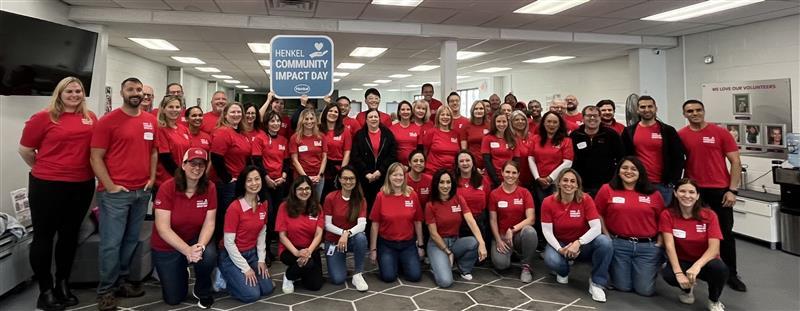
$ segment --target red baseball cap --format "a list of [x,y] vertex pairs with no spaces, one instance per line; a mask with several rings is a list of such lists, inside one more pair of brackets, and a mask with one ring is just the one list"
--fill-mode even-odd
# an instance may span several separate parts
[[195,159],[201,159],[205,161],[208,161],[208,154],[204,149],[200,148],[190,148],[185,153],[183,158],[183,162],[191,161]]

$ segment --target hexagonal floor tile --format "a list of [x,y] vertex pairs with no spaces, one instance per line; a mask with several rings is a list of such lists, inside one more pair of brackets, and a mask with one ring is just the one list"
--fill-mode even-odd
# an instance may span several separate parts
[[293,306],[291,310],[304,311],[306,310],[311,311],[319,310],[334,311],[350,311],[354,310],[352,303],[337,300],[322,298],[312,300]]
[[527,302],[529,299],[517,290],[495,287],[489,285],[467,292],[476,302],[495,306],[507,307],[512,308]]
[[356,306],[359,310],[369,310],[392,311],[400,311],[415,310],[416,307],[410,298],[402,298],[400,297],[382,294],[378,294],[365,298],[355,302]]
[[463,310],[475,304],[465,293],[460,293],[438,290],[432,290],[413,298],[419,307],[423,309],[444,311],[451,310],[455,311],[458,310]]

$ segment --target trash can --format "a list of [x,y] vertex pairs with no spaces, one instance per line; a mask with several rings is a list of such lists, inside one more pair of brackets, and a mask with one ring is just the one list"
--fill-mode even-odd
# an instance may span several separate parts
[[800,256],[800,209],[794,208],[782,207],[780,210],[780,236],[782,248],[783,251],[794,255]]

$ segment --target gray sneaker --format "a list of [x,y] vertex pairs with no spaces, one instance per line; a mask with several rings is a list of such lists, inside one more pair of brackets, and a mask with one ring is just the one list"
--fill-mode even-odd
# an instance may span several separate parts
[[531,269],[529,265],[523,263],[522,267],[522,271],[520,275],[520,280],[524,283],[528,283],[532,282],[533,279]]

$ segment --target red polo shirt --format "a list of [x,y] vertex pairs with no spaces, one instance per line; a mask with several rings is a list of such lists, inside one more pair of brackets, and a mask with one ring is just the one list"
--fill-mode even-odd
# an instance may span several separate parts
[[[259,204],[254,208],[248,206],[244,199],[239,199],[233,201],[229,206],[226,212],[224,224],[224,233],[235,233],[235,242],[237,249],[241,252],[251,250],[257,246],[257,239],[260,232],[267,223],[267,214],[268,208],[266,200]],[[224,243],[220,240],[220,244]]]
[[[161,184],[154,203],[154,209],[167,210],[171,212],[170,217],[170,227],[183,241],[188,243],[198,238],[206,218],[207,212],[217,208],[217,202],[216,189],[213,183],[209,182],[205,194],[199,194],[195,193],[191,198],[187,197],[185,193],[176,192],[174,179],[170,179]],[[151,247],[156,250],[165,252],[174,250],[174,248],[161,238],[154,223],[152,232]]]

